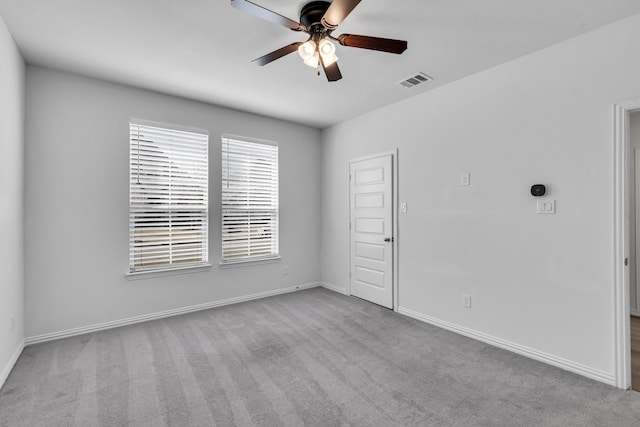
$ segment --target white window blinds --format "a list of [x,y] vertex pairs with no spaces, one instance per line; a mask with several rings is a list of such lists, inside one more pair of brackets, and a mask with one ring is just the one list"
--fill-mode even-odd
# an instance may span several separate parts
[[130,123],[130,195],[129,236],[130,240],[129,263],[131,272],[181,267],[208,263],[208,134],[169,129],[134,123]]
[[273,144],[244,141],[228,137],[222,137],[222,262],[233,262],[278,256],[278,146]]

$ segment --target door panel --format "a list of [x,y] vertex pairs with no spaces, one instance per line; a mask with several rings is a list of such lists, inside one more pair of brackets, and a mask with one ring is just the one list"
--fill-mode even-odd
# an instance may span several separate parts
[[358,297],[389,308],[393,308],[393,281],[392,188],[392,155],[386,155],[350,164],[350,224],[351,294]]

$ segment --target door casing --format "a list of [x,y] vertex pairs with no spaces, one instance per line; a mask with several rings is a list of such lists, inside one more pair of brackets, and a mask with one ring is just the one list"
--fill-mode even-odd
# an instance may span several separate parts
[[613,261],[614,269],[614,346],[614,386],[623,389],[629,389],[631,385],[630,324],[630,274],[628,266],[628,261],[630,254],[630,216],[631,206],[630,187],[631,173],[630,114],[640,111],[640,96],[614,105],[613,117],[614,121],[614,177],[614,213],[613,217],[614,233]]

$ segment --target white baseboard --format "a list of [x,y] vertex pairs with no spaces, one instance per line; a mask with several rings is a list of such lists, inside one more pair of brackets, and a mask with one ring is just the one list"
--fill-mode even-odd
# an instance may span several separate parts
[[633,316],[640,317],[640,311],[632,310],[631,309],[630,314]]
[[338,293],[349,296],[349,294],[346,288],[341,287],[334,285],[326,283],[320,283],[319,286]]
[[20,342],[20,343],[12,356],[0,374],[0,390],[3,386],[21,354],[25,346],[24,340]]
[[287,293],[308,289],[321,286],[321,283],[308,283],[280,289],[243,296],[175,309],[117,320],[76,328],[50,333],[29,337],[24,340],[24,345],[26,346],[49,341],[105,330],[128,325],[195,312],[212,308],[244,302]]
[[407,309],[400,307],[398,311],[401,314],[442,328],[486,343],[548,364],[610,385],[615,386],[615,379],[613,374],[602,371],[559,357],[486,334],[464,327]]

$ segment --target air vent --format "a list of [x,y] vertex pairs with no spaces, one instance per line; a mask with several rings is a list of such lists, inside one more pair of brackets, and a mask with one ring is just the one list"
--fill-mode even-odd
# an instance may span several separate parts
[[412,88],[423,83],[433,80],[433,78],[429,76],[421,72],[408,78],[404,80],[397,82],[397,84],[407,88]]

